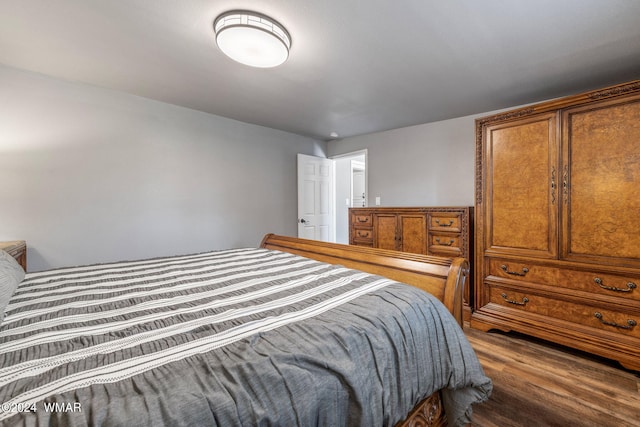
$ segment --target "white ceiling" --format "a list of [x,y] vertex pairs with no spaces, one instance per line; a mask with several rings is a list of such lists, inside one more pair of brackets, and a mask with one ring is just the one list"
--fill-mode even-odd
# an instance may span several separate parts
[[[0,63],[68,80],[92,84],[247,122],[325,139],[333,132],[345,137],[510,107],[640,78],[640,1],[632,0],[159,0],[0,0]],[[229,60],[216,48],[211,24],[220,13],[235,9],[250,9],[270,16],[284,25],[293,38],[289,61],[275,69],[252,69]]]

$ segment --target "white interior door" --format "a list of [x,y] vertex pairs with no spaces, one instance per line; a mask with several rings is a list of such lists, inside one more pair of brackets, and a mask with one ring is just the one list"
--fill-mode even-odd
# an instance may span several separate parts
[[297,162],[298,178],[298,237],[315,240],[335,242],[334,209],[334,161],[330,159],[298,154]]

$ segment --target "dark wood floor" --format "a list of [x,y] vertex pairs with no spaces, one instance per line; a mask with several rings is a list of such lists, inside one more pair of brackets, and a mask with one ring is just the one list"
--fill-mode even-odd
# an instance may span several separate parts
[[543,426],[618,427],[629,426],[640,427],[640,377],[637,373],[623,369],[617,363],[520,335],[497,332],[486,333],[466,327],[465,332],[476,352],[486,373],[493,380],[494,390],[488,402],[474,406],[473,427]]

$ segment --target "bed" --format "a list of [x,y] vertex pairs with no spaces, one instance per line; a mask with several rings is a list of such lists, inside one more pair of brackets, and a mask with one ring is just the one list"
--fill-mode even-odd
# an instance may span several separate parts
[[18,270],[0,277],[0,286],[6,287],[14,276],[19,283],[6,304],[0,330],[0,425],[125,425],[129,426],[198,425],[364,425],[463,425],[470,422],[472,405],[487,400],[492,388],[462,331],[462,294],[469,267],[465,259],[447,259],[299,239],[268,234],[258,248],[245,248],[163,258],[75,267],[29,273],[22,279]]

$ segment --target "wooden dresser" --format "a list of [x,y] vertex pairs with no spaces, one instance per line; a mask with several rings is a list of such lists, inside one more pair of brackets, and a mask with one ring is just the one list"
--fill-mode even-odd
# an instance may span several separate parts
[[[367,207],[367,208],[349,208],[349,244],[415,253],[452,258],[457,257],[465,257],[472,266],[473,236],[473,207]],[[473,281],[473,267],[471,267],[469,283],[465,285],[465,321],[470,317],[470,309],[472,301],[471,289]]]
[[0,249],[5,251],[14,257],[23,268],[27,272],[27,257],[26,242],[21,240],[17,241],[10,241],[0,242]]
[[476,120],[477,167],[476,192],[475,309],[470,326],[484,330],[493,328],[517,331],[613,359],[630,369],[640,370],[640,199],[640,80],[629,83],[548,102]]

